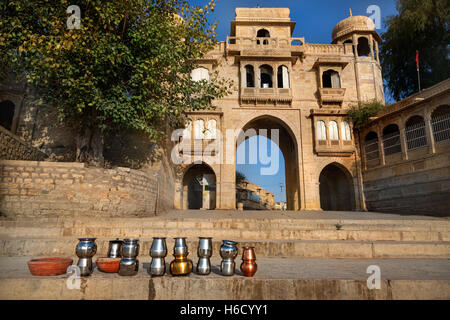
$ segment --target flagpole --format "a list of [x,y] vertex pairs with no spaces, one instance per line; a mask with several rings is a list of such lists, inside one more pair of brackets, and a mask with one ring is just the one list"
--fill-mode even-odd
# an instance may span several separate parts
[[419,63],[419,52],[420,51],[416,50],[416,67],[417,71],[418,83],[419,92],[421,91],[420,80]]
[[419,93],[421,91],[420,78],[419,68],[417,68],[418,81]]

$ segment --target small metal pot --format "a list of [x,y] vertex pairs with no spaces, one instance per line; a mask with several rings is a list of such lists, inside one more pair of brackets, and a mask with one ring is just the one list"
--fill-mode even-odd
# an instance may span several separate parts
[[223,243],[220,249],[220,256],[224,259],[235,259],[238,253],[237,242],[229,240],[223,240]]
[[89,276],[93,271],[92,257],[96,254],[97,250],[97,246],[95,242],[96,238],[79,238],[79,242],[76,247],[76,253],[79,258],[77,265],[80,269],[80,276]]
[[192,272],[193,266],[193,264],[191,260],[187,258],[187,254],[179,254],[175,255],[174,253],[175,260],[172,261],[170,265],[170,271],[172,275],[176,276],[187,275]]
[[109,247],[107,257],[110,258],[121,258],[121,250],[123,243],[123,241],[118,239],[109,241]]
[[188,248],[186,242],[186,238],[184,237],[176,237],[178,238],[173,238],[175,239],[174,250],[174,255],[187,255],[188,253]]
[[133,276],[137,274],[138,273],[139,265],[139,261],[138,259],[128,258],[122,258],[122,259],[120,263],[119,270],[118,274],[122,276]]
[[244,247],[243,249],[242,262],[240,266],[240,268],[244,276],[251,277],[256,273],[257,269],[256,258],[254,250],[254,247]]
[[138,244],[139,239],[124,239],[121,252],[123,258],[134,258],[138,256],[139,252],[140,245]]
[[151,262],[150,269],[150,274],[153,276],[161,276],[165,274],[165,262],[164,258],[153,258]]
[[199,241],[198,248],[197,252],[199,257],[211,257],[212,255],[212,238],[210,237],[199,237]]
[[235,271],[235,264],[234,260],[223,260],[221,263],[221,273],[226,276],[230,276],[234,275]]
[[166,244],[165,237],[154,237],[150,251],[150,256],[153,258],[164,258],[167,254],[167,248]]

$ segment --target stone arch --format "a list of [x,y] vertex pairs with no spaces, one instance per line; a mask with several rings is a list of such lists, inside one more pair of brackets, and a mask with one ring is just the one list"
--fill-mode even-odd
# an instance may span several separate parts
[[186,167],[182,176],[181,201],[183,209],[215,209],[216,205],[216,191],[217,175],[213,168],[205,162],[201,162],[200,164],[193,163]]
[[273,88],[273,67],[267,64],[264,64],[259,67],[260,81],[260,88]]
[[290,88],[289,72],[289,68],[288,67],[284,65],[280,65],[277,69],[277,84],[278,88]]
[[322,87],[325,88],[341,88],[341,82],[339,72],[336,71],[332,69],[328,69],[322,73]]
[[335,161],[324,166],[319,175],[319,182],[320,204],[322,210],[329,211],[346,211],[355,210],[355,202],[353,178],[350,171],[342,164]]
[[249,64],[245,66],[246,78],[245,86],[249,88],[254,88],[255,86],[255,74],[253,65],[252,65]]
[[[259,38],[270,38],[270,32],[266,29],[262,28],[264,29],[258,29],[256,37]],[[268,43],[269,43],[267,39],[264,39],[262,43],[263,45],[268,45]],[[258,45],[261,44],[260,40],[258,38],[257,43]]]
[[422,115],[412,115],[405,121],[405,130],[406,142],[408,150],[414,149],[422,147],[427,146],[427,139],[425,121]]
[[15,106],[13,102],[9,100],[5,100],[0,102],[0,125],[4,127],[6,129],[11,131],[12,129],[15,111]]
[[402,151],[401,147],[400,134],[399,126],[394,123],[392,123],[385,126],[382,132],[384,152],[385,156],[388,156],[392,154],[401,153]]
[[357,50],[358,56],[364,57],[368,57],[370,54],[370,48],[369,41],[367,37],[359,37],[358,39]]

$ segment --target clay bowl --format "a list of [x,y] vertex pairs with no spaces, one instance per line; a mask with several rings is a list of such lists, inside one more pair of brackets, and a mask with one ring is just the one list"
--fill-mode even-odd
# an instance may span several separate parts
[[51,257],[53,258],[47,258],[33,259],[28,262],[28,266],[30,271],[32,275],[37,276],[49,276],[65,274],[67,269],[73,263],[73,259],[68,258]]
[[99,270],[108,273],[116,273],[120,270],[119,269],[121,258],[111,258],[103,257],[97,259],[96,264]]

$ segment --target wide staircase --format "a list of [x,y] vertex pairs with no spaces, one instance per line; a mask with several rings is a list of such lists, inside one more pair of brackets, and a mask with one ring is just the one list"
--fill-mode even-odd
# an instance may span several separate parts
[[[450,299],[450,219],[357,212],[346,213],[334,212],[279,212],[217,211],[173,211],[159,217],[143,218],[34,218],[0,219],[0,293],[1,299],[251,299]],[[95,258],[107,255],[109,239],[140,238],[140,273],[133,277],[122,277],[116,274],[105,274],[96,269],[90,277],[83,278],[81,290],[69,290],[66,285],[67,275],[52,277],[32,277],[25,264],[30,258],[60,256],[73,257],[76,264],[75,248],[79,237],[95,237],[98,248]],[[150,261],[149,253],[152,237],[167,237],[168,253],[166,264],[172,261],[173,237],[186,237],[194,267],[197,260],[197,239],[201,236],[213,237],[213,272],[206,277],[193,273],[186,277],[173,277],[168,274],[162,277],[152,277],[146,272]],[[236,259],[237,273],[231,277],[221,276],[218,267],[220,263],[219,248],[223,239],[238,241],[241,255],[243,246],[254,246],[259,270],[253,278],[246,278],[239,272],[240,254]],[[367,268],[372,265],[379,266],[381,273],[381,288],[369,289],[367,285]]]

